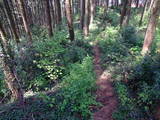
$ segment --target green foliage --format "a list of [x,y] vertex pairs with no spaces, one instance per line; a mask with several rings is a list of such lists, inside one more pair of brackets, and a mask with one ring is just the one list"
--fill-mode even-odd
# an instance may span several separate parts
[[48,90],[49,86],[51,83],[51,81],[49,80],[47,80],[43,77],[45,76],[39,75],[38,76],[33,79],[33,80],[28,83],[29,84],[28,89],[31,89],[35,91]]
[[23,84],[25,89],[31,89],[35,91],[38,91],[50,89],[56,83],[61,80],[62,76],[63,76],[69,72],[68,68],[71,64],[76,62],[79,61],[81,62],[88,54],[91,55],[91,47],[89,43],[85,42],[82,40],[76,40],[72,42],[69,42],[67,38],[67,32],[63,30],[61,31],[55,32],[53,37],[49,39],[46,35],[46,30],[40,29],[36,27],[33,27],[33,37],[34,41],[32,47],[27,47],[25,42],[20,44],[23,48],[23,56],[19,57],[17,56],[16,58],[18,62],[18,72],[20,75]]
[[93,69],[92,60],[90,57],[86,57],[83,61],[82,64],[77,63],[72,65],[71,70],[69,75],[65,76],[63,81],[62,83],[63,89],[62,87],[62,92],[61,96],[63,97],[63,101],[59,106],[62,111],[63,112],[61,113],[66,112],[69,114],[73,114],[78,113],[82,115],[84,117],[82,118],[87,118],[90,114],[91,116],[90,108],[89,110],[90,105],[96,104],[95,98],[94,97],[91,93],[95,90],[95,76],[93,72]]
[[128,51],[126,47],[123,45],[119,39],[121,38],[121,35],[119,33],[119,27],[107,27],[104,31],[99,34],[96,39],[99,41],[99,45],[102,53],[103,54],[102,57],[102,61],[103,63],[108,62],[117,62],[121,60],[124,56],[128,55]]
[[88,42],[85,42],[81,40],[77,40],[73,41],[70,45],[68,45],[64,54],[63,53],[63,58],[65,62],[64,61],[64,65],[66,62],[68,65],[69,61],[70,63],[74,63],[80,61],[78,62],[82,62],[83,58],[84,58],[88,55],[91,55],[92,53],[92,49],[91,44],[90,46]]
[[[131,118],[134,120],[141,119],[139,118],[147,119],[151,118],[154,113],[152,112],[154,111],[158,101],[160,98],[159,90],[160,86],[160,71],[159,73],[160,65],[160,61],[159,63],[160,58],[159,55],[155,55],[157,56],[147,56],[143,59],[142,59],[140,63],[135,65],[136,66],[131,69],[132,70],[128,81],[127,87],[126,88],[125,84],[117,83],[116,81],[116,90],[118,94],[120,101],[121,104],[120,105],[117,112],[114,114],[116,119],[119,120],[127,120]],[[130,114],[131,116],[133,112],[135,117],[136,116],[138,117],[136,118],[130,117]],[[122,116],[124,117],[119,117]]]
[[32,39],[35,41],[42,41],[48,39],[48,34],[47,29],[45,29],[41,27],[37,26],[33,26],[32,29]]
[[59,39],[57,37],[57,41],[56,39],[51,39],[46,41],[42,41],[38,43],[34,44],[37,46],[35,48],[37,52],[36,54],[38,58],[38,60],[34,60],[33,62],[37,65],[38,68],[43,70],[44,71],[46,72],[44,73],[48,78],[52,80],[56,80],[62,73],[62,67],[60,66],[61,64],[60,56],[65,50],[61,44],[61,40],[62,40],[66,39],[64,37]]
[[[92,58],[90,57],[86,57],[83,61],[82,63],[78,63],[72,64],[72,65],[70,69],[70,74],[64,76],[63,81],[60,85],[61,85],[61,87],[58,91],[54,91],[54,93],[49,93],[48,95],[43,93],[40,93],[39,95],[29,98],[26,99],[25,104],[24,106],[19,106],[15,103],[16,104],[12,104],[8,107],[4,107],[6,108],[0,107],[0,111],[3,111],[3,114],[1,114],[0,119],[14,119],[18,120],[27,119],[33,119],[37,120],[41,119],[54,120],[64,120],[62,119],[69,120],[78,120],[82,118],[84,119],[82,120],[89,120],[91,116],[90,106],[93,105],[97,105],[96,101],[95,100],[95,96],[91,93],[96,89],[95,84],[95,76],[93,70]],[[81,115],[81,118],[77,117]],[[35,80],[34,83],[36,83]]]
[[130,96],[129,90],[126,85],[121,82],[116,82],[115,85],[119,100],[120,100],[120,103],[117,110],[113,115],[113,118],[117,120],[139,120],[143,118],[144,118],[142,113],[137,106],[136,100]]
[[157,27],[154,41],[153,42],[152,49],[151,49],[153,54],[154,54],[158,53],[159,55],[160,51],[160,33],[159,35],[160,31],[160,24],[158,24]]
[[7,108],[7,106],[4,108],[0,108],[0,111],[4,111],[1,114],[0,119],[3,120],[9,120],[13,119],[16,120],[20,120],[29,119],[29,120],[33,119],[37,120],[41,119],[54,120],[59,120],[57,119],[56,118],[56,111],[54,110],[52,105],[54,104],[54,100],[52,100],[44,95],[41,95],[37,97],[34,97],[26,99],[25,104],[26,105],[21,105],[15,104],[9,105]]
[[96,17],[101,17],[99,18],[103,17],[105,10],[105,8],[101,7],[96,7],[96,12],[97,14],[95,15],[99,15]]
[[120,102],[121,100],[121,105],[124,106],[128,107],[131,106],[132,106],[133,102],[133,100],[129,98],[128,90],[126,86],[120,82],[118,82],[116,83],[117,93],[119,96],[118,95]]
[[131,26],[135,26],[139,31],[143,31],[144,32],[147,27],[148,21],[150,14],[148,11],[145,11],[142,22],[142,23],[140,26],[139,24],[141,17],[143,8],[140,8],[136,9],[138,8],[134,9],[132,7],[132,10],[129,23],[130,23]]
[[[69,41],[67,31],[63,30],[55,32],[53,38],[48,38],[48,33],[46,29],[37,26],[33,26],[32,30],[33,46],[31,47],[27,45],[26,39],[22,38],[19,46],[20,52],[15,47],[15,52],[16,54],[15,59],[17,67],[17,72],[22,80],[21,82],[25,91],[30,90],[39,92],[47,90],[51,90],[56,85],[60,86],[57,91],[53,91],[53,93],[46,94],[42,93],[35,97],[27,98],[24,106],[19,106],[15,103],[3,108],[0,107],[0,119],[4,120],[13,119],[17,120],[28,119],[33,119],[37,120],[41,119],[54,120],[80,120],[78,119],[88,120],[91,118],[92,112],[90,108],[93,105],[100,105],[96,102],[95,97],[92,93],[96,90],[95,77],[93,70],[92,58],[86,56],[93,56],[92,47],[88,41],[98,42],[102,55],[101,56],[101,63],[105,68],[107,65],[107,70],[113,73],[114,80],[126,80],[127,83],[119,82],[115,81],[115,86],[119,101],[119,105],[117,110],[113,115],[114,119],[119,120],[136,120],[149,119],[155,109],[155,107],[159,101],[160,97],[160,58],[158,54],[159,52],[160,30],[158,27],[154,42],[152,49],[151,56],[147,56],[143,59],[140,53],[145,32],[148,20],[148,13],[145,13],[141,27],[139,27],[140,14],[139,10],[134,9],[133,8],[129,25],[121,29],[118,25],[120,17],[120,8],[111,7],[106,13],[106,9],[102,7],[96,7],[96,19],[94,22],[93,29],[90,33],[90,37],[84,41],[83,37],[80,30],[75,30],[75,41]],[[7,90],[5,86],[2,72],[0,70],[0,99],[6,96]],[[79,19],[79,16],[77,13],[74,17],[75,21]],[[80,25],[76,22],[73,26],[76,28]],[[100,27],[101,24],[104,27]],[[109,70],[111,66],[112,70]]]
[[129,50],[131,54],[136,56],[137,55],[138,57],[139,53],[140,55],[141,49],[139,46],[134,46],[129,49]]
[[[3,97],[4,98],[7,94],[7,90],[8,91],[6,87],[5,86],[4,76],[1,70],[0,73],[0,102],[4,102],[7,101],[5,98],[3,101],[1,101]],[[5,100],[6,101],[4,101],[4,100]]]
[[118,26],[119,24],[120,19],[120,15],[117,11],[116,13],[115,10],[110,10],[107,12],[106,13],[104,20],[108,20],[106,21],[111,24],[113,26]]
[[[124,80],[122,81],[129,80],[128,84],[124,84],[121,82],[115,82],[115,85],[116,89],[119,99],[120,103],[118,107],[118,110],[113,115],[116,120],[138,120],[151,118],[152,112],[150,111],[154,111],[154,107],[159,99],[159,93],[156,91],[159,91],[159,67],[158,57],[149,57],[145,56],[144,60],[140,53],[141,52],[142,44],[144,37],[145,31],[142,31],[145,29],[137,28],[133,27],[132,20],[131,22],[131,26],[127,26],[121,29],[120,31],[118,27],[114,27],[113,28],[114,24],[110,24],[113,26],[108,26],[105,30],[100,32],[100,34],[96,36],[96,40],[100,43],[99,44],[102,54],[102,65],[105,65],[105,69],[107,66],[107,70],[111,69],[111,71],[113,75],[114,80]],[[143,28],[145,28],[146,23],[143,23]],[[135,20],[136,24],[140,21]],[[158,34],[156,38],[158,41]]]
[[122,34],[121,32],[122,36],[122,42],[123,42],[127,45],[131,46],[140,45],[140,41],[141,42],[138,37],[137,34],[137,32],[135,28],[136,27],[128,26],[126,28],[125,26],[122,30]]
[[[20,72],[24,74],[21,74],[22,79],[24,79],[23,83],[27,89],[31,89],[34,90],[39,91],[47,89],[50,89],[51,86],[56,83],[58,79],[60,79],[63,74],[64,67],[63,66],[63,61],[62,57],[61,57],[65,50],[65,48],[62,44],[62,43],[65,44],[66,40],[66,35],[64,31],[55,33],[54,37],[50,39],[44,36],[43,40],[35,40],[32,47],[25,50],[25,53],[27,53],[23,55],[27,58],[29,58],[29,60],[23,60],[19,59],[22,61],[21,66],[22,64],[22,68],[18,68],[20,69],[19,73]],[[30,76],[25,78],[24,76],[28,73],[29,73],[31,72]],[[27,57],[25,56],[29,55],[32,57]],[[43,34],[43,31],[41,31],[39,32]],[[33,73],[34,71],[34,75]]]

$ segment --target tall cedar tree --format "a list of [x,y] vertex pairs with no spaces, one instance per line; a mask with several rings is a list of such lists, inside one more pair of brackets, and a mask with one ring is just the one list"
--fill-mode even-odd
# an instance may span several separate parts
[[23,102],[23,93],[16,73],[13,52],[12,52],[8,41],[7,38],[5,31],[1,23],[0,24],[0,33],[1,37],[0,42],[3,54],[2,61],[2,65],[5,77],[5,80],[8,87],[12,94],[12,97],[15,99],[13,100],[18,100],[19,102]]
[[25,5],[23,0],[18,0],[18,4],[19,4],[20,11],[22,18],[25,30],[28,36],[29,42],[31,43],[32,42],[32,38],[31,31],[29,25],[28,19],[27,18],[27,14],[25,9]]
[[109,5],[109,0],[105,0],[104,2],[105,12],[107,12]]
[[127,25],[129,24],[130,14],[131,16],[131,10],[132,0],[126,0],[128,1],[127,4],[126,10],[126,14],[123,20],[122,25],[126,26]]
[[160,0],[155,0],[153,6],[152,11],[151,9],[151,14],[147,29],[145,37],[143,46],[142,50],[142,54],[144,55],[150,51],[150,48],[152,44],[154,38],[155,30],[156,32],[156,27],[158,20],[160,12]]
[[58,25],[61,25],[62,20],[61,11],[61,7],[60,0],[56,0],[57,12],[57,19]]
[[147,4],[148,0],[145,0],[144,7],[143,5],[143,9],[139,23],[139,26],[143,25],[142,24],[143,19],[145,11]]
[[90,24],[93,24],[94,17],[95,7],[95,0],[90,0]]
[[85,0],[85,13],[84,22],[84,26],[83,31],[85,36],[88,36],[89,32],[89,14],[90,8],[89,10],[90,6],[90,0]]
[[139,6],[139,2],[141,1],[137,0],[136,1],[136,8],[140,7]]
[[80,15],[80,26],[83,31],[84,24],[84,20],[85,10],[85,0],[80,0],[80,12],[81,10]]
[[50,9],[50,5],[49,0],[44,0],[45,4],[46,8],[45,6],[46,10],[46,19],[48,32],[49,37],[52,37],[53,35],[52,27],[51,18]]
[[66,12],[67,21],[69,32],[70,40],[73,41],[74,39],[74,31],[73,24],[72,11],[71,4],[71,0],[65,0],[65,4]]
[[121,27],[122,25],[126,14],[127,8],[128,0],[124,0],[123,3],[123,7],[121,12],[120,25]]
[[15,38],[16,42],[19,43],[20,42],[19,39],[18,33],[16,27],[13,16],[12,17],[12,12],[10,8],[7,0],[3,0],[5,10],[7,14],[9,23],[10,23],[11,29]]

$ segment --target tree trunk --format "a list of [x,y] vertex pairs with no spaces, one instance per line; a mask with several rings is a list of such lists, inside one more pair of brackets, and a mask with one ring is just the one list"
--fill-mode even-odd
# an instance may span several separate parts
[[57,19],[58,25],[61,25],[62,20],[61,11],[61,7],[60,0],[58,0],[56,1],[57,9]]
[[4,71],[5,79],[7,85],[9,89],[12,93],[12,98],[13,96],[14,100],[19,100],[17,101],[23,102],[23,93],[20,85],[18,81],[19,81],[17,77],[15,67],[13,54],[12,54],[10,46],[7,40],[7,38],[5,32],[1,23],[0,24],[0,33],[1,37],[0,42],[2,49],[3,54],[2,61],[2,66]]
[[90,23],[92,26],[94,18],[95,6],[95,0],[90,0],[90,13],[91,11],[90,19]]
[[11,9],[10,8],[7,0],[3,0],[3,1],[5,8],[8,18],[9,24],[10,22],[11,29],[15,38],[17,44],[18,43],[20,42],[19,39],[18,33],[16,27],[14,20],[14,19],[11,13],[12,13]]
[[105,9],[106,13],[109,7],[109,0],[105,0]]
[[150,19],[148,25],[145,37],[143,46],[142,50],[142,54],[144,55],[150,51],[150,48],[152,44],[154,37],[154,36],[156,29],[156,24],[157,26],[158,19],[160,12],[160,0],[155,0],[153,6],[151,13]]
[[81,13],[80,18],[80,24],[82,31],[84,26],[84,22],[85,8],[85,0],[81,0],[80,3],[80,9]]
[[83,27],[84,35],[87,36],[88,36],[89,32],[89,10],[90,6],[89,8],[90,1],[89,0],[85,0],[85,11],[84,24],[84,29]]
[[154,0],[152,0],[150,1],[150,5],[148,11],[149,12],[150,12],[154,4]]
[[136,8],[140,7],[139,6],[139,0],[137,0],[136,3]]
[[143,9],[139,23],[139,27],[140,26],[142,25],[142,21],[144,16],[145,10],[147,3],[148,0],[145,0],[144,6]]
[[128,0],[124,0],[123,5],[122,11],[121,14],[120,22],[120,26],[122,26],[123,22],[124,19],[126,14],[127,8]]
[[66,0],[65,3],[66,13],[67,21],[69,32],[70,40],[73,41],[74,39],[74,31],[73,24],[72,11],[71,4],[71,0]]
[[119,5],[119,0],[115,0],[115,6],[118,7]]
[[53,35],[52,26],[51,19],[50,8],[49,4],[49,0],[44,0],[45,4],[46,8],[45,6],[46,10],[46,19],[48,32],[49,37],[52,37]]
[[131,8],[132,0],[128,0],[128,2],[126,10],[126,14],[123,21],[122,25],[125,26],[129,24],[129,21],[131,13]]
[[24,26],[26,32],[28,36],[29,42],[32,43],[32,38],[31,31],[29,25],[28,19],[27,18],[27,14],[25,8],[24,1],[22,0],[18,0],[18,2],[21,14]]
[[56,23],[55,16],[54,3],[53,2],[55,1],[51,1],[50,5],[51,3],[51,19],[53,20],[52,23],[52,28],[55,28],[56,27],[55,24]]

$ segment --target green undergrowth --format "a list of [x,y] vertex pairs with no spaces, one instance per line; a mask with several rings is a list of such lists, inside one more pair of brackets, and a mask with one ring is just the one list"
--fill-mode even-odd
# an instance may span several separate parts
[[[79,119],[87,120],[91,119],[92,113],[90,107],[94,105],[98,105],[98,103],[96,102],[94,93],[96,89],[96,79],[93,68],[92,47],[89,42],[85,41],[83,37],[78,30],[76,33],[76,37],[75,41],[70,41],[68,38],[68,33],[64,30],[55,32],[53,38],[48,38],[46,35],[46,30],[40,29],[35,27],[33,30],[33,37],[34,41],[32,47],[27,47],[25,40],[21,43],[19,47],[23,49],[23,55],[20,56],[21,53],[16,51],[16,47],[15,49],[16,53],[17,71],[22,81],[19,82],[23,85],[24,92],[30,91],[37,94],[37,95],[31,97],[27,97],[24,105],[19,105],[16,103],[10,103],[9,93],[6,92],[5,86],[3,78],[3,74],[0,73],[0,89],[1,90],[0,95],[2,98],[6,96],[4,100],[9,102],[4,106],[0,107],[0,120],[17,119],[15,120],[29,119],[33,119],[37,120],[41,119],[54,120],[81,120]],[[57,86],[61,86],[55,91],[51,89]],[[48,91],[52,92],[48,94],[44,93]]]
[[[120,14],[120,10],[118,7],[109,9],[108,13],[103,7],[97,7],[96,10],[97,13],[88,37],[84,38],[82,31],[78,30],[78,24],[75,24],[75,41],[70,41],[68,35],[66,28],[63,30],[55,32],[52,38],[47,38],[47,30],[39,27],[33,27],[33,46],[29,48],[26,44],[26,39],[22,38],[19,46],[22,50],[18,53],[17,48],[14,48],[16,55],[15,57],[17,66],[17,71],[21,80],[20,82],[25,92],[30,91],[40,93],[35,96],[26,99],[24,106],[15,103],[9,104],[10,98],[10,93],[6,88],[4,82],[4,77],[1,70],[0,73],[0,98],[8,101],[8,105],[0,107],[0,120],[16,119],[14,120],[32,119],[39,120],[43,119],[52,120],[89,120],[93,118],[91,107],[100,104],[96,102],[94,94],[96,89],[96,79],[93,68],[93,57],[92,46],[97,43],[101,52],[101,64],[103,69],[108,71],[111,73],[114,86],[119,102],[117,109],[113,115],[114,120],[143,120],[154,119],[153,115],[155,114],[157,104],[159,103],[160,97],[159,91],[160,89],[160,52],[159,47],[160,36],[159,34],[160,30],[158,25],[151,53],[143,57],[141,54],[145,32],[147,27],[148,13],[145,13],[143,22],[141,26],[139,26],[139,22],[141,13],[139,10],[132,9],[131,18],[128,25],[123,27],[119,27]],[[55,86],[59,86],[56,91],[52,91]],[[76,15],[74,19],[77,21],[79,17]],[[49,94],[44,93],[51,90]]]
[[123,82],[124,79],[122,79],[122,82],[115,82],[115,86],[120,102],[117,112],[116,111],[114,115],[115,119],[120,120],[126,120],[130,119],[133,120],[150,119],[154,119],[154,115],[156,111],[156,107],[159,102],[160,96],[158,90],[159,92],[160,83],[159,74],[160,76],[159,69],[159,59],[160,59],[159,55],[155,55],[153,56],[147,56],[140,61],[139,63],[135,64],[135,66],[129,69],[130,71],[126,82]]
[[[92,47],[88,42],[83,39],[77,39],[73,42],[69,41],[67,32],[65,30],[59,31],[54,33],[54,37],[50,38],[46,37],[44,33],[45,33],[45,30],[40,29],[39,34],[39,40],[37,34],[33,35],[35,39],[33,40],[35,40],[31,48],[24,46],[23,51],[23,56],[21,56],[17,55],[16,59],[17,59],[18,68],[18,73],[20,76],[22,80],[23,87],[26,91],[31,90],[37,92],[43,91],[45,90],[49,90],[58,83],[62,81],[63,76],[69,73],[69,69],[70,65],[75,63],[78,62],[82,62],[82,61],[85,57],[89,55],[89,56],[92,55]],[[81,35],[76,35],[79,36]],[[23,47],[23,42],[22,45]],[[19,54],[21,53],[16,53]]]
[[34,97],[26,99],[26,102],[23,107],[23,105],[18,105],[14,104],[4,109],[2,108],[0,109],[1,113],[0,119],[4,120],[5,119],[14,119],[18,120],[27,119],[34,119],[38,120],[41,119],[56,120],[60,120],[64,119],[69,120],[78,120],[83,118],[83,120],[89,120],[91,116],[90,106],[93,105],[97,105],[97,102],[95,101],[95,97],[92,93],[95,91],[96,87],[95,80],[95,76],[93,70],[92,58],[90,57],[85,57],[82,61],[82,63],[76,63],[71,65],[69,74],[65,75],[62,80],[63,82],[60,84],[61,88],[55,93],[49,95],[43,94],[42,93]]
[[[112,80],[114,81],[114,85],[119,101],[119,105],[117,111],[113,115],[114,119],[119,120],[133,120],[150,119],[154,119],[154,115],[156,110],[156,106],[159,101],[159,92],[158,94],[160,84],[159,83],[159,44],[159,26],[157,29],[153,45],[150,54],[144,57],[141,55],[141,51],[143,43],[146,27],[147,29],[147,22],[145,19],[140,27],[139,24],[140,14],[133,9],[131,19],[129,25],[121,28],[118,26],[114,26],[115,23],[110,20],[112,22],[106,26],[95,38],[98,42],[101,52],[101,64],[103,65],[103,69],[105,69],[112,74]],[[147,18],[147,12],[144,16],[144,18]]]

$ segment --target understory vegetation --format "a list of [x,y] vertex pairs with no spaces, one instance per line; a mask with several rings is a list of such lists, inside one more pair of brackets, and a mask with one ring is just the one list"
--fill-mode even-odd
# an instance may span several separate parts
[[[119,100],[119,106],[117,111],[112,116],[117,120],[129,120],[154,119],[156,114],[158,110],[157,108],[160,98],[159,93],[160,83],[159,85],[160,80],[159,78],[160,72],[159,57],[160,59],[158,45],[159,47],[159,33],[155,36],[155,41],[152,48],[151,53],[143,57],[141,54],[141,49],[143,45],[144,33],[144,29],[146,29],[147,25],[145,21],[141,27],[135,26],[136,22],[138,25],[138,19],[133,19],[134,22],[130,21],[130,25],[126,26],[121,29],[117,27],[115,21],[105,27],[103,31],[101,31],[96,38],[99,42],[98,42],[102,53],[101,58],[101,63],[104,69],[109,70],[112,75],[112,78],[114,82],[114,86],[118,96]],[[105,19],[112,19],[116,13],[110,11],[111,17]],[[138,13],[133,10],[134,14]],[[158,27],[157,31],[158,33],[159,29]]]
[[[48,37],[48,33],[46,28],[34,25],[31,26],[32,40],[32,45],[28,45],[26,37],[22,37],[20,42],[17,46],[13,41],[9,40],[10,43],[14,52],[14,62],[19,81],[18,82],[22,87],[24,94],[24,103],[20,104],[12,98],[12,93],[7,86],[5,79],[5,75],[3,72],[3,65],[0,65],[0,120],[92,120],[97,109],[91,109],[94,108],[99,108],[104,105],[96,101],[96,91],[98,87],[96,84],[97,77],[95,73],[94,58],[93,48],[96,43],[99,47],[100,51],[100,63],[104,71],[107,70],[111,75],[111,79],[118,101],[118,106],[112,116],[116,120],[158,120],[157,116],[156,116],[160,106],[160,53],[160,24],[157,24],[156,32],[152,46],[151,51],[143,56],[141,53],[148,22],[148,12],[145,13],[141,26],[139,26],[139,21],[141,17],[142,8],[132,8],[129,24],[124,26],[120,26],[119,23],[121,15],[121,11],[120,7],[112,7],[106,12],[105,8],[99,5],[96,9],[96,14],[93,22],[90,28],[90,33],[86,38],[80,29],[79,31],[80,26],[76,23],[79,22],[79,14],[74,14],[74,19],[76,22],[74,27],[75,35],[74,40],[71,40],[67,30],[67,26],[65,25],[60,28],[56,28],[52,37]],[[66,22],[65,18],[62,19]],[[0,62],[2,61],[0,57]]]

